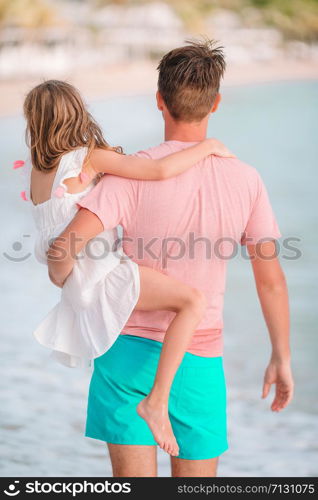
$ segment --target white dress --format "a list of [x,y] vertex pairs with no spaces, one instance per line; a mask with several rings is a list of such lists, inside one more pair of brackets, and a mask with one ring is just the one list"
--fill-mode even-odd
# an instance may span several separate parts
[[[115,249],[114,244],[117,239],[117,229],[105,231],[89,243],[89,251],[84,250],[75,262],[74,267],[62,290],[60,302],[51,310],[34,332],[35,338],[43,345],[53,350],[53,355],[59,362],[70,367],[91,365],[91,360],[103,354],[111,347],[123,328],[134,308],[139,297],[140,286],[138,266],[125,255],[121,248]],[[81,148],[63,155],[60,161],[52,188],[51,197],[48,201],[31,207],[38,232],[35,248],[35,255],[40,262],[47,264],[46,254],[51,240],[60,235],[78,211],[77,202],[93,188],[94,184],[89,185],[82,193],[69,194],[63,180],[80,175],[87,152],[87,148]]]

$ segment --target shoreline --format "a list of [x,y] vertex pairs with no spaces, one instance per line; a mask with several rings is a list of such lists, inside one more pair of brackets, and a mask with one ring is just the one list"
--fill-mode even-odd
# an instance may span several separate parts
[[[33,87],[45,79],[53,78],[64,79],[78,88],[86,100],[91,101],[121,96],[137,96],[155,92],[157,84],[157,77],[156,64],[149,61],[141,61],[130,63],[107,66],[93,71],[91,68],[84,68],[70,74],[56,75],[45,75],[16,80],[0,80],[0,94],[5,97],[0,100],[0,119],[20,114],[25,94]],[[318,80],[318,66],[314,60],[305,60],[285,59],[283,60],[275,60],[259,63],[254,62],[242,65],[229,64],[225,76],[222,87],[228,87],[240,85],[249,85],[285,81],[291,81]]]

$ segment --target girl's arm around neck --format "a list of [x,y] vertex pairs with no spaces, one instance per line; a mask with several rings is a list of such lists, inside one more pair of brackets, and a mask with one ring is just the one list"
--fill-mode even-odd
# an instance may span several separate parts
[[106,173],[123,177],[142,180],[162,180],[176,176],[187,170],[201,160],[212,154],[228,157],[234,157],[217,139],[206,139],[193,146],[187,148],[181,151],[177,152],[156,160],[136,156],[119,154],[111,150],[97,149],[92,152],[90,158],[90,163],[96,173]]

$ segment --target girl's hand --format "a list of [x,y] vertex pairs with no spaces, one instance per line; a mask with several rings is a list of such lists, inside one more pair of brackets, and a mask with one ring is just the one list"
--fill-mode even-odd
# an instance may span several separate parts
[[262,398],[266,398],[269,393],[272,384],[276,384],[275,396],[270,409],[278,412],[287,406],[293,397],[294,385],[290,363],[289,361],[275,361],[272,358],[265,372],[262,396]]
[[223,145],[223,143],[216,139],[212,138],[207,138],[206,141],[208,146],[208,150],[210,155],[217,155],[215,156],[234,158],[235,156],[234,154]]

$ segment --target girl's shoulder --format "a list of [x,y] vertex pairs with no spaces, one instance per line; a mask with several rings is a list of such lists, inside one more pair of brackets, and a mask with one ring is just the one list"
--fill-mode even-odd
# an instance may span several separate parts
[[58,184],[60,181],[69,177],[75,177],[79,175],[82,170],[83,165],[87,155],[88,149],[87,147],[81,147],[63,154],[60,159],[60,160],[56,174],[56,180]]
[[75,149],[63,154],[60,159],[59,165],[63,165],[67,168],[81,168],[86,157],[88,153],[88,148],[86,147],[82,147]]
[[88,152],[88,147],[81,147],[64,154],[61,158],[60,161],[53,184],[52,193],[58,197],[62,197],[72,195],[76,195],[78,196],[84,193],[90,186],[92,179],[85,173],[85,169],[83,169]]
[[[65,153],[61,156],[57,166],[52,173],[41,173],[37,183],[42,195],[45,190],[45,199],[44,203],[54,198],[63,198],[69,195],[69,189],[68,182],[81,177],[81,174],[84,162],[87,155],[87,147],[82,147]],[[32,181],[32,191],[34,184]],[[42,199],[41,204],[43,203]]]

